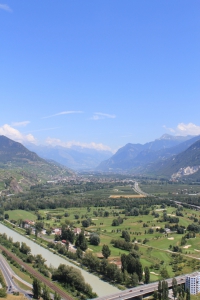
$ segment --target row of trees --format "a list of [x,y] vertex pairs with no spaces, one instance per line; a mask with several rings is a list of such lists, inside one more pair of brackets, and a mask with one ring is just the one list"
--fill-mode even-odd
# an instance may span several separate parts
[[[50,290],[46,287],[48,286],[42,284],[38,279],[34,278],[33,281],[33,285],[32,283],[33,289],[32,287],[33,294],[33,298],[35,299],[39,299],[41,296],[43,299],[44,300],[51,300],[52,298],[50,294]],[[54,300],[61,300],[61,299],[60,295],[55,292],[54,295]]]
[[[184,285],[178,285],[177,282],[176,278],[173,278],[172,281],[172,292],[174,299],[181,300],[185,300],[183,299],[190,300],[190,291],[187,289],[185,293]],[[167,300],[169,299],[169,295],[168,282],[164,280],[158,282],[158,290],[153,292],[153,299],[156,300]]]
[[[34,257],[31,253],[31,249],[25,243],[15,242],[14,244],[11,238],[7,238],[7,234],[2,234],[4,235],[0,235],[0,244],[2,244],[14,253],[24,261],[32,264],[34,268],[37,268],[39,272],[45,276],[60,281],[55,277],[65,271],[66,281],[64,287],[69,288],[73,288],[77,285],[76,289],[87,296],[92,298],[96,297],[96,294],[92,292],[91,286],[85,283],[84,279],[81,274],[78,270],[72,267],[68,269],[60,269],[62,268],[55,269],[51,267],[49,268],[45,263],[46,260],[39,254]],[[35,295],[37,295],[36,299],[38,299],[40,294],[44,300],[50,300],[49,293],[45,286],[42,286],[35,278],[34,283],[34,291]],[[13,260],[5,251],[1,253],[17,267],[20,268],[20,265]],[[59,246],[63,247],[62,245]]]

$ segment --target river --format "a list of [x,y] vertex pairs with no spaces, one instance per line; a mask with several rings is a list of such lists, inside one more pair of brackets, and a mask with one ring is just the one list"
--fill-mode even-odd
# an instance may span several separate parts
[[0,224],[0,233],[5,233],[8,237],[12,237],[14,242],[25,242],[31,249],[31,253],[34,255],[41,254],[43,258],[47,259],[46,260],[46,264],[49,266],[52,265],[52,266],[57,268],[60,264],[65,264],[69,266],[71,266],[80,270],[86,282],[90,284],[94,292],[96,292],[98,296],[104,296],[115,293],[119,292],[119,289],[102,280],[96,276],[84,270],[73,264],[61,257],[44,248],[36,243],[35,243],[27,238],[12,230],[2,224]]

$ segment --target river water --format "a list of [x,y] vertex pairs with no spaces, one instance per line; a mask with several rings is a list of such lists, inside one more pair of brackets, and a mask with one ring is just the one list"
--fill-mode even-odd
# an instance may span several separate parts
[[34,255],[41,254],[43,258],[47,259],[46,260],[46,264],[49,266],[52,265],[52,266],[57,268],[60,264],[65,264],[69,266],[71,266],[80,270],[86,282],[90,284],[94,292],[96,292],[98,296],[105,296],[110,294],[119,292],[119,289],[113,286],[108,283],[103,281],[96,276],[90,273],[89,273],[59,256],[46,249],[34,242],[16,232],[1,224],[0,225],[0,233],[6,233],[8,237],[12,237],[14,242],[25,242],[31,249],[31,253]]

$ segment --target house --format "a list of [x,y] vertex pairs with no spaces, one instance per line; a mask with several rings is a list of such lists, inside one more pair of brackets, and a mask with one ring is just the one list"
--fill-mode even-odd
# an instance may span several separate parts
[[59,235],[61,235],[61,228],[56,228],[52,229],[52,234]]
[[23,221],[24,225],[24,228],[28,228],[34,226],[35,224],[35,222],[27,219]]
[[74,230],[74,234],[77,235],[81,233],[81,229],[79,228],[75,228]]

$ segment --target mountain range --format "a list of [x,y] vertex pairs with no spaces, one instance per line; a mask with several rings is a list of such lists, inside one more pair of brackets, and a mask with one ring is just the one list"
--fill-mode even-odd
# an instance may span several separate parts
[[20,143],[14,141],[6,137],[1,135],[0,138],[0,169],[8,170],[15,169],[22,170],[34,174],[38,177],[45,179],[51,178],[53,176],[57,176],[61,174],[69,174],[70,172],[68,169],[57,165],[57,164],[52,162],[48,162],[40,157],[35,153],[29,150]]
[[96,168],[102,161],[107,159],[113,155],[113,153],[109,151],[104,151],[76,146],[69,148],[58,146],[52,147],[54,146],[39,146],[31,144],[27,144],[26,147],[30,150],[35,152],[41,157],[46,160],[53,160],[59,163],[64,166],[65,166],[74,170],[87,170]]
[[51,178],[56,176],[73,174],[68,168],[79,170],[95,170],[98,172],[108,172],[117,173],[124,172],[137,175],[151,175],[177,178],[186,175],[195,178],[200,177],[200,136],[173,136],[165,134],[160,138],[154,141],[143,144],[135,144],[129,143],[120,149],[113,155],[108,151],[99,151],[94,149],[90,149],[78,147],[71,148],[44,146],[29,145],[29,150],[21,144],[13,141],[5,136],[0,136],[0,169],[17,169],[26,171],[32,174],[37,174],[37,177],[45,179]]
[[[152,142],[147,143],[143,145],[141,144],[132,144],[130,143],[119,149],[112,157],[107,160],[102,162],[97,168],[98,171],[109,172],[127,172],[137,174],[149,174],[163,176],[172,176],[173,173],[178,172],[178,168],[183,168],[189,166],[196,166],[198,163],[198,159],[194,159],[197,155],[198,151],[200,151],[198,147],[198,141],[200,140],[200,136],[188,136],[184,137],[180,136],[173,136],[165,134],[160,138]],[[194,145],[196,150],[196,156],[192,156],[193,150],[192,145]],[[183,152],[187,150],[186,154]],[[197,142],[196,146],[195,145],[196,141]],[[189,160],[189,156],[191,159]]]

